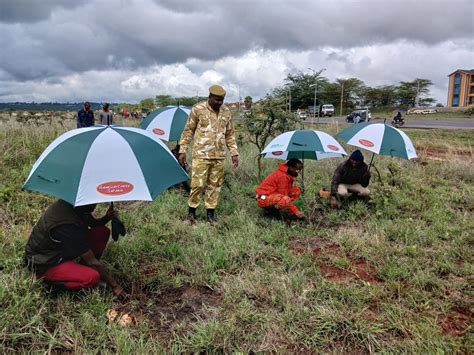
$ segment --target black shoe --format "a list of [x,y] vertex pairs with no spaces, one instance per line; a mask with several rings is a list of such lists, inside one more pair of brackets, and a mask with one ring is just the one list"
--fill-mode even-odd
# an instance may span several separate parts
[[208,223],[213,224],[217,223],[217,218],[215,214],[214,209],[207,209],[207,221]]
[[194,208],[189,207],[188,212],[186,219],[186,220],[192,224],[194,224],[195,223],[197,219],[196,214],[196,209]]

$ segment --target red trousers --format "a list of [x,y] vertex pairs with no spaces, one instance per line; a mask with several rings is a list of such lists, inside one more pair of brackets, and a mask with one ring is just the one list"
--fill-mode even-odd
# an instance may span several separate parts
[[[87,266],[80,264],[73,260],[68,260],[52,267],[45,272],[41,277],[45,280],[52,283],[62,284],[68,289],[76,291],[85,288],[89,288],[94,286],[100,281],[100,275],[96,270]],[[86,239],[97,258],[100,258],[108,242],[110,233],[110,229],[104,226],[100,226],[89,229]]]
[[278,209],[288,208],[291,213],[295,215],[298,209],[293,203],[300,195],[301,191],[298,187],[293,187],[291,194],[291,198],[290,196],[278,193],[275,193],[265,196],[265,199],[260,199],[262,198],[257,199],[260,208],[265,208],[273,206]]

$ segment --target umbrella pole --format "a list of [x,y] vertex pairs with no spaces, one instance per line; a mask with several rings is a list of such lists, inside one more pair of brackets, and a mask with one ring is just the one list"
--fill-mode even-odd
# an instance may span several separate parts
[[382,183],[382,179],[379,171],[373,163],[374,157],[375,157],[375,153],[373,153],[371,159],[369,166],[369,170],[373,167],[376,171],[380,182]]
[[374,160],[375,153],[373,153],[371,159],[369,166],[369,170],[373,164],[373,160]]

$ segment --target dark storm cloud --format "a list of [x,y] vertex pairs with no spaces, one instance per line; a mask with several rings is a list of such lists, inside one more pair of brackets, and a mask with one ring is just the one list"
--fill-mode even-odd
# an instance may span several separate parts
[[15,23],[27,23],[40,21],[49,18],[52,12],[59,7],[70,8],[74,8],[83,4],[89,0],[76,0],[72,1],[58,0],[0,0],[0,22]]
[[2,5],[0,13],[1,48],[9,55],[0,56],[0,68],[18,80],[36,79],[92,70],[131,70],[157,64],[181,63],[193,58],[203,61],[212,61],[227,56],[238,56],[256,48],[297,51],[313,50],[324,47],[347,48],[367,45],[393,43],[403,40],[431,45],[454,39],[461,41],[474,37],[473,15],[474,5],[471,0],[378,0],[343,1],[291,0],[216,1],[200,0],[177,1],[169,0],[127,0],[53,1],[0,0]]

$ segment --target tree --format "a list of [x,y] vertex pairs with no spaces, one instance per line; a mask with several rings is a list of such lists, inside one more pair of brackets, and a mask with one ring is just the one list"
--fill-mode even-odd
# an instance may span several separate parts
[[172,105],[179,106],[177,105],[192,106],[201,101],[207,100],[207,97],[182,97],[176,98],[169,95],[157,95],[155,98],[155,102],[157,106],[163,107],[165,106]]
[[311,73],[307,73],[299,72],[295,74],[288,74],[285,80],[286,84],[283,86],[273,90],[272,95],[276,98],[285,100],[285,98],[289,99],[289,95],[291,90],[291,109],[301,109],[306,110],[309,106],[313,106],[314,104],[315,85],[317,85],[317,106],[322,102],[328,102],[325,97],[327,97],[325,88],[329,81],[324,77],[320,76],[323,70],[319,71],[314,71]]
[[253,100],[251,96],[246,96],[244,100],[244,106],[246,110],[250,110],[252,107]]
[[202,101],[207,101],[208,98],[206,97],[198,97],[194,96],[196,97],[182,97],[176,98],[176,102],[175,105],[193,106],[195,104]]
[[362,104],[363,100],[363,94],[366,89],[364,82],[356,78],[350,78],[348,79],[337,79],[336,82],[337,88],[339,92],[339,99],[335,102],[339,102],[339,108],[341,104],[340,99],[342,90],[343,96],[343,107],[351,110]]
[[158,95],[155,97],[155,101],[156,105],[162,107],[170,105],[174,105],[176,101],[172,96],[168,95]]
[[141,100],[139,105],[141,108],[143,110],[148,112],[153,110],[154,108],[154,99],[152,98],[146,98]]
[[386,86],[382,86],[374,88],[372,87],[366,87],[362,92],[362,105],[370,107],[374,107],[387,106],[393,105],[396,98],[396,87],[392,85],[388,85]]
[[[298,116],[286,111],[284,108],[284,101],[280,99],[267,96],[266,98],[260,101],[261,105],[259,110],[253,109],[245,114],[242,122],[244,127],[250,138],[250,142],[255,145],[260,153],[263,150],[269,138],[281,133],[294,129],[301,122]],[[258,177],[261,178],[261,161],[262,157],[259,153],[257,157]]]
[[410,107],[429,105],[435,102],[435,99],[428,96],[430,92],[429,87],[434,84],[428,79],[416,79],[410,82],[406,82],[402,81],[399,86],[397,90],[397,100],[400,105]]

